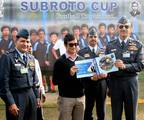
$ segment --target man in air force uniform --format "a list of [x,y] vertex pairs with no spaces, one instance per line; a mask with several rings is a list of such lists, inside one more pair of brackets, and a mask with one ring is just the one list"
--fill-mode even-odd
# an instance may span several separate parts
[[[96,105],[97,119],[100,120],[104,120],[105,118],[105,106],[106,90],[107,89],[106,80],[104,79],[98,79],[94,81],[90,79],[86,79],[88,80],[85,80],[85,87],[86,103],[86,107],[85,111],[84,120],[93,120],[93,119],[92,115],[94,106],[96,101]],[[102,55],[104,55],[104,50],[100,49],[98,45],[98,37],[97,33],[96,28],[92,26],[89,30],[89,33],[87,38],[88,40],[88,47],[86,47],[83,49],[79,51],[79,55],[83,56],[86,60],[87,59],[98,57]]]
[[18,33],[17,38],[16,45],[15,49],[4,54],[2,56],[0,60],[0,95],[6,105],[6,116],[7,120],[36,120],[36,112],[37,102],[38,94],[37,87],[36,85],[38,81],[37,76],[35,76],[35,70],[34,57],[31,55],[27,53],[27,46],[29,41],[28,38],[29,34],[27,30],[25,29],[23,29]]
[[109,43],[106,50],[106,53],[115,53],[116,57],[116,60],[115,65],[120,69],[117,71],[109,74],[110,78],[109,82],[110,82],[111,103],[112,107],[112,120],[120,120],[122,119],[122,115],[123,107],[124,105],[126,120],[136,120],[137,101],[138,99],[138,73],[136,72],[140,72],[144,67],[144,51],[143,46],[139,41],[133,40],[130,38],[128,33],[132,25],[131,24],[129,20],[125,17],[121,17],[119,21],[118,22],[118,31],[119,35],[117,39]]

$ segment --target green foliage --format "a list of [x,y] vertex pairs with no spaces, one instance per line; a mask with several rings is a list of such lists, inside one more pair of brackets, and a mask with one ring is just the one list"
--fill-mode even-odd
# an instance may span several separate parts
[[[57,93],[50,93],[52,94],[48,94],[47,99],[47,100],[43,106],[43,108],[45,120],[57,120],[58,118],[58,114],[57,99]],[[143,99],[144,97],[143,90],[144,92],[144,71],[142,71],[139,75],[139,98]],[[137,120],[142,120],[143,118],[144,104],[140,104],[138,105]],[[0,100],[0,120],[5,120],[5,109],[4,104],[2,100]],[[108,105],[106,105],[106,116],[107,120],[111,120],[111,107],[108,103]],[[94,108],[94,119],[96,119],[96,113]],[[125,120],[124,113],[123,114],[123,119],[121,120]],[[110,101],[109,97],[107,100],[108,101]]]
[[140,72],[139,76],[139,80],[144,80],[144,71]]

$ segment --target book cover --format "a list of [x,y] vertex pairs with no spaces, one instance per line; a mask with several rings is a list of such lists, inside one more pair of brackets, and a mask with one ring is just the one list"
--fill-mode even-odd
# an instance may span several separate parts
[[93,76],[94,73],[99,74],[106,74],[112,72],[118,71],[118,69],[114,64],[116,60],[115,55],[116,54],[113,53],[105,55],[98,57],[97,57],[93,59],[79,60],[81,61],[75,61],[75,65],[77,66],[78,70],[76,74],[77,76],[77,78],[89,77]]
[[95,58],[95,63],[96,63],[95,67],[97,75],[98,74],[103,74],[101,73],[106,74],[112,72],[118,71],[118,69],[115,65],[114,62],[115,64],[116,58],[114,53],[112,53],[110,54],[105,55]]
[[76,74],[77,74],[77,78],[80,78],[93,76],[94,72],[94,68],[93,59],[87,59],[85,60],[75,61],[75,65],[77,66],[78,70]]

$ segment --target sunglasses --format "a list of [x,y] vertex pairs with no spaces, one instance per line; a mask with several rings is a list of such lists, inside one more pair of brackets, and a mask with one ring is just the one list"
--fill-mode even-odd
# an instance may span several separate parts
[[91,38],[97,38],[97,36],[88,36]]
[[80,44],[76,43],[69,43],[69,45],[68,43],[69,47],[73,47],[74,45],[76,47]]
[[127,30],[129,27],[129,25],[119,25],[119,29],[122,29],[124,26]]

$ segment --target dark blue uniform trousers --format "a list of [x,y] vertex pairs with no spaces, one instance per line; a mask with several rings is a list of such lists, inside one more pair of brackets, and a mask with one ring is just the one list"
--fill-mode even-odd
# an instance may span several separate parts
[[32,89],[31,87],[30,89],[26,89],[16,90],[12,92],[14,99],[16,104],[19,109],[19,115],[16,117],[15,117],[9,113],[7,106],[6,109],[6,114],[7,120],[37,120],[36,115],[37,106],[36,103],[36,98]]
[[96,108],[97,120],[104,120],[105,118],[105,107],[106,91],[107,89],[106,80],[103,80],[98,82],[94,85],[91,85],[87,88],[85,90],[86,101],[86,105],[84,117],[84,120],[93,120],[93,109],[96,103]]
[[110,82],[111,101],[112,107],[112,120],[122,120],[122,119],[121,116],[122,118],[123,107],[124,105],[126,120],[136,120],[136,111],[137,107],[138,91],[138,82],[137,77],[126,77],[124,78],[119,78],[111,79]]

